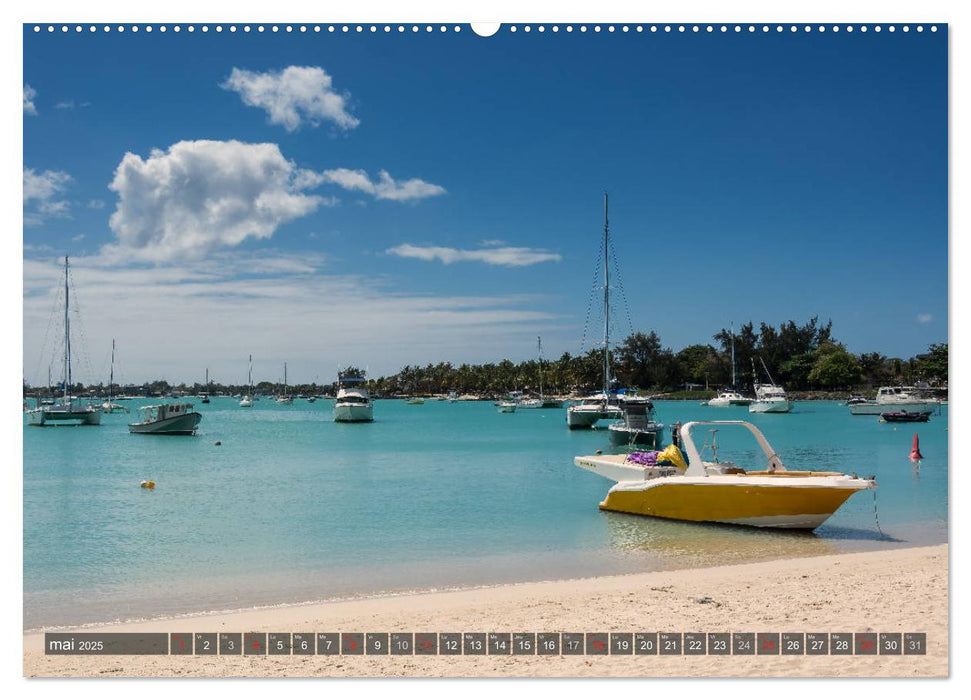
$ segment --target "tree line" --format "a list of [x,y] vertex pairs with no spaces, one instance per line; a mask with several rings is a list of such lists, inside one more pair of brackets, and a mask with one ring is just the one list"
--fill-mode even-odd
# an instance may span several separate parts
[[[735,387],[748,391],[756,380],[764,383],[769,377],[791,391],[812,390],[843,391],[897,384],[911,385],[923,381],[933,386],[946,385],[948,377],[948,343],[930,345],[927,352],[907,359],[888,357],[878,352],[852,354],[832,336],[832,322],[822,323],[815,317],[800,325],[791,320],[776,327],[763,322],[757,327],[751,321],[740,326],[737,332],[723,328],[712,336],[712,343],[690,345],[676,352],[664,345],[655,331],[633,333],[610,351],[611,366],[619,386],[656,393],[670,392],[691,387],[715,390],[732,385],[732,344],[734,335]],[[508,360],[479,364],[442,362],[420,366],[407,365],[394,374],[368,380],[371,391],[380,396],[444,394],[448,392],[497,396],[512,390],[539,392],[541,369],[544,392],[549,395],[592,392],[602,387],[602,348],[594,348],[582,354],[563,353],[559,358],[541,361],[533,359],[517,363]],[[208,389],[202,383],[173,385],[161,380],[138,386],[147,393],[162,394],[175,392],[203,393]],[[292,394],[334,394],[335,384],[305,384],[288,387]],[[209,393],[247,393],[248,386],[210,384]],[[259,394],[280,393],[280,385],[263,381],[253,388]],[[76,394],[89,393],[93,387],[76,386]],[[352,376],[359,371],[348,367],[344,375]],[[133,387],[115,387],[119,392]],[[107,387],[97,386],[102,394]]]

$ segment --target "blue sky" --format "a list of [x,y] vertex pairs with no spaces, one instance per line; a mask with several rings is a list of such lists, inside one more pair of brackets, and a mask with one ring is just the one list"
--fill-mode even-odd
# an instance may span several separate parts
[[[27,26],[24,36],[24,373],[28,381],[45,382],[53,343],[46,341],[60,254],[72,254],[90,368],[86,381],[99,381],[114,336],[125,379],[201,380],[206,366],[219,381],[243,381],[251,352],[257,379],[277,379],[286,360],[291,381],[331,380],[340,364],[368,365],[373,374],[390,373],[407,363],[518,360],[533,356],[538,334],[547,356],[579,351],[602,225],[602,192],[610,191],[613,240],[635,330],[655,329],[673,349],[705,341],[728,322],[833,319],[834,335],[854,351],[909,356],[947,338],[947,32],[645,33],[508,33],[482,38],[463,32],[355,34],[159,33],[36,34]],[[626,334],[626,314],[621,307],[614,322]]]

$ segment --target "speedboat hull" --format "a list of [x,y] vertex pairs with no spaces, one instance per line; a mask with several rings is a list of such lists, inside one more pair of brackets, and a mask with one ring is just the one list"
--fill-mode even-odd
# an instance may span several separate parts
[[772,401],[762,400],[755,400],[748,407],[750,413],[787,413],[791,411],[792,406],[792,402],[785,400],[776,400]]
[[653,427],[639,428],[630,427],[622,423],[616,423],[608,426],[608,430],[611,442],[616,445],[629,445],[650,446],[656,448],[660,448],[663,438],[664,424],[657,424]]
[[881,415],[885,413],[897,413],[901,412],[927,414],[928,415],[934,413],[938,408],[940,404],[935,402],[893,403],[885,403],[870,402],[866,403],[857,403],[849,406],[851,415]]
[[930,415],[927,413],[912,413],[908,411],[904,411],[900,412],[889,412],[881,414],[881,418],[887,422],[928,422]]
[[333,414],[335,422],[369,422],[373,421],[373,409],[370,403],[364,405],[360,404],[338,403],[334,405]]
[[623,418],[623,411],[618,407],[613,406],[601,407],[590,407],[582,405],[578,405],[569,408],[567,411],[567,424],[570,429],[588,429],[593,427],[599,420],[604,419]]
[[784,474],[754,476],[747,474],[699,477],[676,476],[638,482],[618,482],[599,506],[603,510],[695,522],[707,522],[787,529],[815,529],[825,522],[853,493],[873,486],[871,481],[843,475],[808,476],[797,476],[798,471]]
[[136,434],[177,435],[194,435],[202,417],[199,412],[192,412],[153,421],[147,421],[139,423],[129,424],[129,433]]
[[71,426],[84,425],[100,425],[101,417],[101,412],[93,407],[63,407],[55,406],[35,409],[28,412],[28,424],[34,426],[42,426],[65,425]]

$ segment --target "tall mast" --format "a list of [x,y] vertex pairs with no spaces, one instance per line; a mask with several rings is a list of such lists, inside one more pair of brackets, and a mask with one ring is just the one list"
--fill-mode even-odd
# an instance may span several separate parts
[[285,361],[284,366],[284,396],[288,395],[287,394],[287,366]]
[[604,250],[604,344],[603,367],[603,392],[606,397],[610,380],[609,343],[609,265],[608,204],[608,195],[605,191],[604,196],[604,240],[603,244]]
[[252,393],[252,356],[250,353],[249,358],[249,364],[248,381],[251,395]]
[[70,361],[70,350],[69,311],[69,289],[68,278],[69,260],[67,256],[65,258],[65,304],[64,327],[65,336],[64,371],[65,382],[64,391],[64,397],[65,403],[70,403],[71,368]]
[[538,336],[538,351],[539,373],[539,381],[540,399],[543,400],[543,374],[542,355],[542,351],[541,338],[542,337]]
[[109,386],[109,392],[108,401],[110,405],[112,397],[113,373],[113,368],[115,352],[115,339],[112,339],[111,367],[110,371]]
[[732,388],[735,389],[736,387],[736,369],[735,354],[734,333],[734,329],[733,322],[731,322],[731,354],[732,376]]

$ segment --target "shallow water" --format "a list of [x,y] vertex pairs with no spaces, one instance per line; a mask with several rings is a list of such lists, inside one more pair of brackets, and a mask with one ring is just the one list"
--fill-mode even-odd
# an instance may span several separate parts
[[[524,410],[500,415],[490,402],[376,402],[372,424],[333,424],[330,400],[281,406],[265,398],[247,410],[228,398],[213,398],[210,405],[195,404],[204,415],[197,437],[129,435],[126,427],[140,401],[130,401],[133,413],[105,415],[101,427],[24,428],[24,627],[31,628],[363,595],[384,591],[437,588],[688,567],[947,542],[947,407],[927,424],[882,424],[873,416],[853,416],[836,402],[799,402],[789,415],[752,415],[743,408],[712,408],[693,402],[657,402],[657,418],[668,424],[677,420],[750,420],[759,426],[790,469],[823,469],[877,475],[879,491],[856,494],[814,534],[674,522],[598,511],[611,482],[573,466],[573,456],[611,449],[606,431],[568,431],[563,409]],[[744,464],[755,452],[724,429],[717,434],[720,456]],[[917,467],[908,460],[913,433],[918,432],[924,461]],[[154,491],[139,488],[141,480],[155,480]]]

